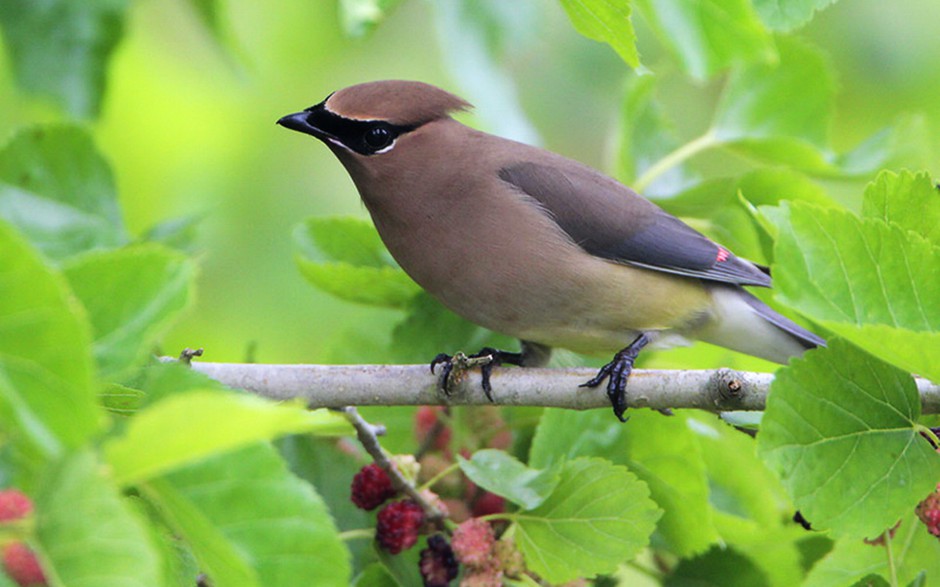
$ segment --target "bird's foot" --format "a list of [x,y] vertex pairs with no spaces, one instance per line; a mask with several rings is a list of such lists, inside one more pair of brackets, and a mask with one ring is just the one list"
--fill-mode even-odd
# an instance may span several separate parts
[[477,353],[469,355],[459,352],[452,356],[444,353],[439,354],[431,361],[430,366],[432,375],[438,366],[442,366],[438,381],[439,388],[444,395],[450,395],[467,371],[475,367],[479,366],[481,370],[482,387],[487,398],[492,402],[492,389],[490,378],[493,368],[502,364],[522,365],[523,359],[522,353],[514,353],[485,347]]
[[607,387],[607,394],[617,418],[622,422],[628,420],[622,415],[627,411],[626,388],[627,381],[633,369],[634,363],[639,353],[652,340],[645,334],[641,334],[629,345],[615,355],[612,361],[601,367],[596,376],[579,387],[597,387],[606,379],[608,380]]

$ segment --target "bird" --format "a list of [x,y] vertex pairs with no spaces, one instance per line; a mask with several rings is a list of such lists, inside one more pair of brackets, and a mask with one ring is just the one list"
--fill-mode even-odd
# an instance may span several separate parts
[[[521,340],[520,352],[485,348],[470,357],[483,359],[483,389],[492,401],[491,368],[503,364],[531,367],[546,365],[554,346],[585,354],[614,353],[612,359],[581,387],[598,387],[606,380],[606,392],[616,417],[622,421],[627,408],[626,384],[640,350],[649,345],[668,346],[697,339],[782,364],[808,350],[825,344],[825,340],[780,314],[746,290],[744,286],[771,287],[770,270],[737,256],[614,179],[586,165],[547,150],[486,133],[460,123],[452,115],[471,109],[469,102],[438,87],[418,81],[386,80],[361,83],[333,92],[318,104],[278,119],[278,125],[316,137],[332,151],[348,172],[381,238],[393,258],[416,283],[453,312],[478,325]],[[448,374],[455,364],[452,356],[442,353],[430,363],[432,373],[440,365]]]

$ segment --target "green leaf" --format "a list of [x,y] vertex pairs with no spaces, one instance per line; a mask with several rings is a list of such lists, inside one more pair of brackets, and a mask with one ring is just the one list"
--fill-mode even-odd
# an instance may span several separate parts
[[113,481],[105,475],[104,470],[89,450],[69,456],[57,467],[36,502],[36,528],[41,552],[52,567],[56,583],[73,587],[146,587],[159,584],[161,563],[143,521],[121,496]]
[[96,251],[73,259],[67,263],[64,270],[73,290],[88,312],[94,331],[94,352],[102,376],[114,378],[143,361],[149,354],[162,334],[191,302],[195,279],[195,266],[185,255],[155,244],[143,244],[110,251]]
[[541,139],[521,105],[515,76],[505,66],[521,54],[542,50],[537,26],[532,26],[540,17],[540,7],[535,3],[471,2],[460,0],[442,0],[433,4],[441,57],[465,98],[474,105],[474,116],[479,126],[503,137],[529,144],[541,144]]
[[770,583],[765,575],[749,558],[732,548],[712,547],[709,551],[694,558],[680,560],[670,575],[668,575],[663,583],[665,587],[769,587]]
[[485,449],[475,452],[469,460],[458,455],[458,462],[461,469],[471,481],[483,488],[506,498],[526,510],[531,510],[545,501],[555,488],[559,480],[557,473],[554,469],[537,470],[529,468],[506,452],[494,449]]
[[419,568],[420,553],[419,548],[414,547],[396,555],[392,555],[382,548],[373,540],[372,546],[376,557],[391,577],[400,585],[404,587],[421,585],[423,582]]
[[[760,156],[767,155],[759,149],[761,140],[782,137],[790,142],[780,144],[785,151],[794,151],[794,158],[815,157],[812,150],[825,149],[834,93],[834,82],[828,65],[818,50],[792,39],[779,39],[780,60],[774,63],[753,63],[732,72],[717,108],[712,128],[718,142],[734,145],[739,151]],[[810,149],[810,155],[802,154],[801,143]],[[787,153],[781,152],[774,155],[780,157]]]
[[801,566],[802,556],[796,542],[806,536],[806,532],[791,520],[792,510],[785,513],[781,512],[776,519],[768,525],[757,521],[723,513],[715,513],[715,524],[721,536],[720,544],[734,549],[746,557],[760,572],[769,585],[783,587],[800,584],[805,572]]
[[350,216],[329,216],[325,217],[310,217],[294,228],[294,245],[299,255],[314,262],[333,261],[348,263],[352,265],[378,268],[392,266],[396,266],[375,229],[369,221]]
[[940,475],[940,459],[915,427],[921,410],[917,388],[909,375],[859,351],[842,340],[835,339],[825,348],[817,349],[778,371],[769,397],[758,440],[758,451],[765,463],[778,474],[797,507],[816,529],[831,529],[835,534],[874,538],[909,511],[934,488]]
[[327,509],[311,487],[290,473],[276,451],[269,444],[256,444],[231,453],[212,456],[202,461],[188,465],[147,486],[148,495],[158,503],[173,525],[186,539],[203,568],[218,587],[260,585],[267,587],[306,585],[345,586],[350,583],[351,575],[348,556]]
[[402,0],[339,0],[339,6],[340,18],[345,32],[348,36],[356,38],[362,37],[374,30],[401,1]]
[[936,245],[940,245],[940,192],[926,172],[916,174],[906,171],[897,174],[884,170],[873,182],[868,185],[864,193],[862,213],[864,217],[878,219],[891,223],[895,223],[903,229],[916,232]]
[[710,415],[690,414],[687,421],[688,426],[698,440],[708,476],[709,502],[719,512],[754,522],[760,529],[767,530],[780,526],[781,520],[792,513],[792,507],[781,484],[757,456],[755,450],[755,440]]
[[400,587],[400,583],[396,581],[385,567],[378,563],[373,563],[366,567],[354,580],[352,584],[353,587]]
[[106,76],[109,60],[123,33],[124,23],[130,2],[126,0],[79,2],[68,0],[52,0],[41,2],[29,0],[5,0],[0,6],[0,22],[13,71],[19,84],[27,90],[53,98],[71,114],[82,117],[98,116],[106,86]]
[[675,55],[684,71],[699,80],[703,80],[735,63],[742,62],[765,61],[774,57],[773,39],[760,20],[750,2],[745,0],[640,0],[639,5],[660,39]]
[[421,289],[395,263],[387,252],[375,229],[366,221],[350,217],[315,217],[307,220],[294,230],[295,259],[301,272],[307,280],[317,287],[342,299],[354,302],[394,308],[404,308]]
[[[546,410],[539,424],[530,452],[530,467],[545,468],[561,460],[584,456],[601,456],[617,464],[624,465],[648,485],[651,497],[664,511],[657,530],[673,551],[683,556],[703,551],[720,538],[712,522],[712,511],[708,504],[709,488],[700,448],[696,437],[691,431],[683,414],[669,418],[648,410],[632,411],[628,425],[622,425],[603,410],[576,412],[561,410]],[[694,526],[687,523],[688,519],[696,519]]]
[[845,176],[866,176],[887,168],[895,169],[912,168],[917,169],[929,167],[933,161],[930,130],[926,118],[919,114],[901,114],[893,124],[873,134],[850,151],[835,157],[834,162]]
[[[629,80],[621,108],[617,166],[617,177],[630,186],[655,164],[679,147],[679,142],[674,135],[672,125],[655,99],[657,77],[652,75],[634,75]],[[642,190],[645,196],[673,195],[694,181],[694,176],[683,165],[675,165]]]
[[111,171],[85,130],[74,126],[57,125],[33,127],[20,131],[0,152],[0,216],[17,226],[43,253],[55,259],[61,259],[88,249],[117,246],[126,242]]
[[773,29],[779,31],[791,31],[801,27],[806,24],[812,19],[816,12],[822,10],[835,2],[837,0],[755,0],[754,5],[764,22]]
[[100,393],[99,398],[102,405],[112,413],[117,415],[128,416],[136,412],[143,404],[147,394],[141,390],[114,383],[108,383]]
[[[886,577],[890,575],[884,546],[872,546],[857,538],[846,537],[837,541],[832,551],[816,564],[806,577],[803,587],[832,587],[853,585],[865,577],[874,574]],[[928,533],[913,513],[909,512],[903,519],[892,543],[892,547],[899,584],[906,584],[914,580],[925,570],[928,577],[940,576],[940,541]]]
[[673,215],[708,220],[708,224],[696,227],[738,255],[756,262],[769,262],[772,243],[766,236],[766,232],[758,222],[762,219],[755,211],[755,206],[779,204],[783,200],[801,200],[825,206],[837,206],[820,185],[799,172],[783,168],[762,168],[744,174],[736,178],[719,178],[706,180],[670,198],[658,200],[658,204]]
[[204,390],[171,396],[139,412],[129,423],[123,436],[111,439],[105,446],[105,454],[114,471],[115,476],[123,485],[145,480],[186,464],[222,452],[229,451],[262,440],[266,440],[286,434],[310,431],[331,418],[329,414],[307,411],[300,407],[287,404],[276,404],[251,395]]
[[38,254],[4,222],[0,221],[0,257],[3,261],[0,271],[0,419],[5,430],[17,432],[8,437],[17,449],[35,457],[32,464],[37,467],[39,456],[46,458],[60,455],[64,449],[80,447],[103,423],[93,385],[90,330],[79,305],[74,302],[63,278],[43,263]]
[[144,405],[149,405],[157,402],[167,397],[197,390],[209,390],[223,391],[231,390],[219,382],[198,371],[191,368],[187,365],[176,361],[170,362],[155,361],[141,369],[127,385],[145,392]]
[[[375,514],[355,507],[350,498],[350,481],[361,468],[363,463],[349,457],[348,444],[331,439],[305,435],[290,435],[276,440],[276,446],[293,474],[312,485],[317,493],[323,500],[333,517],[340,532],[375,527]],[[344,541],[351,554],[353,570],[360,569],[375,561],[374,541],[367,538]],[[389,422],[381,420],[390,432],[395,429]],[[383,449],[393,452],[386,444],[383,437]],[[411,420],[405,424],[410,430]],[[413,450],[413,444],[408,450]]]
[[510,516],[516,523],[515,538],[529,568],[548,582],[560,583],[580,577],[612,572],[619,563],[632,559],[647,543],[660,513],[650,498],[645,484],[624,468],[596,458],[579,458],[567,462],[559,469],[560,481],[548,499],[535,509]]
[[221,587],[261,587],[257,572],[251,567],[251,563],[225,535],[217,523],[203,512],[172,484],[162,477],[150,480],[139,488],[149,500],[155,504],[168,525],[172,527],[175,534],[181,536],[188,544],[201,570],[211,576],[214,585]]
[[790,202],[772,214],[772,220],[779,230],[774,250],[774,277],[779,299],[809,318],[877,356],[911,372],[940,381],[940,265],[940,250],[918,235],[878,220],[858,218],[846,211]]
[[609,44],[630,67],[637,67],[640,63],[636,43],[636,36],[631,19],[631,8],[629,2],[611,2],[607,0],[559,0],[576,30],[585,37]]

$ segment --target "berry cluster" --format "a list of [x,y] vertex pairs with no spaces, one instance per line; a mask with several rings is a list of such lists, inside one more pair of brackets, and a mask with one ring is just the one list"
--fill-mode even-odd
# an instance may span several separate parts
[[[7,575],[22,587],[30,586],[34,587],[45,586],[47,582],[45,575],[35,554],[26,544],[20,541],[15,541],[4,545],[2,549],[2,559],[3,567]],[[0,490],[0,524],[11,524],[23,520],[32,514],[33,508],[32,502],[28,496],[15,489]]]
[[933,535],[940,538],[940,484],[938,484],[935,490],[925,499],[919,503],[915,511],[920,520],[926,525],[928,531]]
[[[453,422],[446,408],[426,406],[416,410],[414,423],[415,437],[419,447],[416,459],[407,455],[393,457],[394,469],[412,487],[420,483],[428,487],[419,492],[423,500],[458,524],[449,541],[445,533],[432,533],[420,553],[419,568],[425,587],[447,587],[458,575],[462,564],[461,587],[501,586],[503,578],[520,578],[526,571],[521,555],[512,542],[505,539],[497,540],[498,521],[493,525],[481,517],[504,512],[506,505],[502,497],[480,488],[462,474],[455,465],[455,452],[469,458],[473,451],[482,448],[508,449],[513,438],[498,408],[473,410],[472,418],[459,422],[460,448],[453,450]],[[429,523],[422,505],[411,499],[401,499],[388,471],[377,464],[365,465],[354,477],[351,486],[351,500],[357,507],[369,511],[379,508],[376,519],[376,543],[389,554],[397,554],[414,546],[421,534],[442,529],[435,522]]]

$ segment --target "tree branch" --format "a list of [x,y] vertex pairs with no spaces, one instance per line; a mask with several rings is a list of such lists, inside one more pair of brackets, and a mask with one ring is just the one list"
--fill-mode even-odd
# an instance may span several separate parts
[[[485,405],[489,403],[481,390],[479,371],[468,372],[449,397],[444,398],[437,392],[437,379],[426,365],[284,365],[193,362],[192,368],[231,387],[244,389],[271,399],[301,399],[312,407],[329,407],[383,405]],[[632,373],[627,386],[628,407],[671,408],[694,408],[714,412],[744,410],[748,411],[763,410],[773,374],[735,371],[730,369],[674,371],[637,369]],[[492,375],[494,402],[500,405],[558,407],[578,410],[611,407],[603,386],[594,389],[578,387],[597,373],[591,368],[545,369],[496,368]],[[924,413],[940,413],[940,385],[916,378]]]

